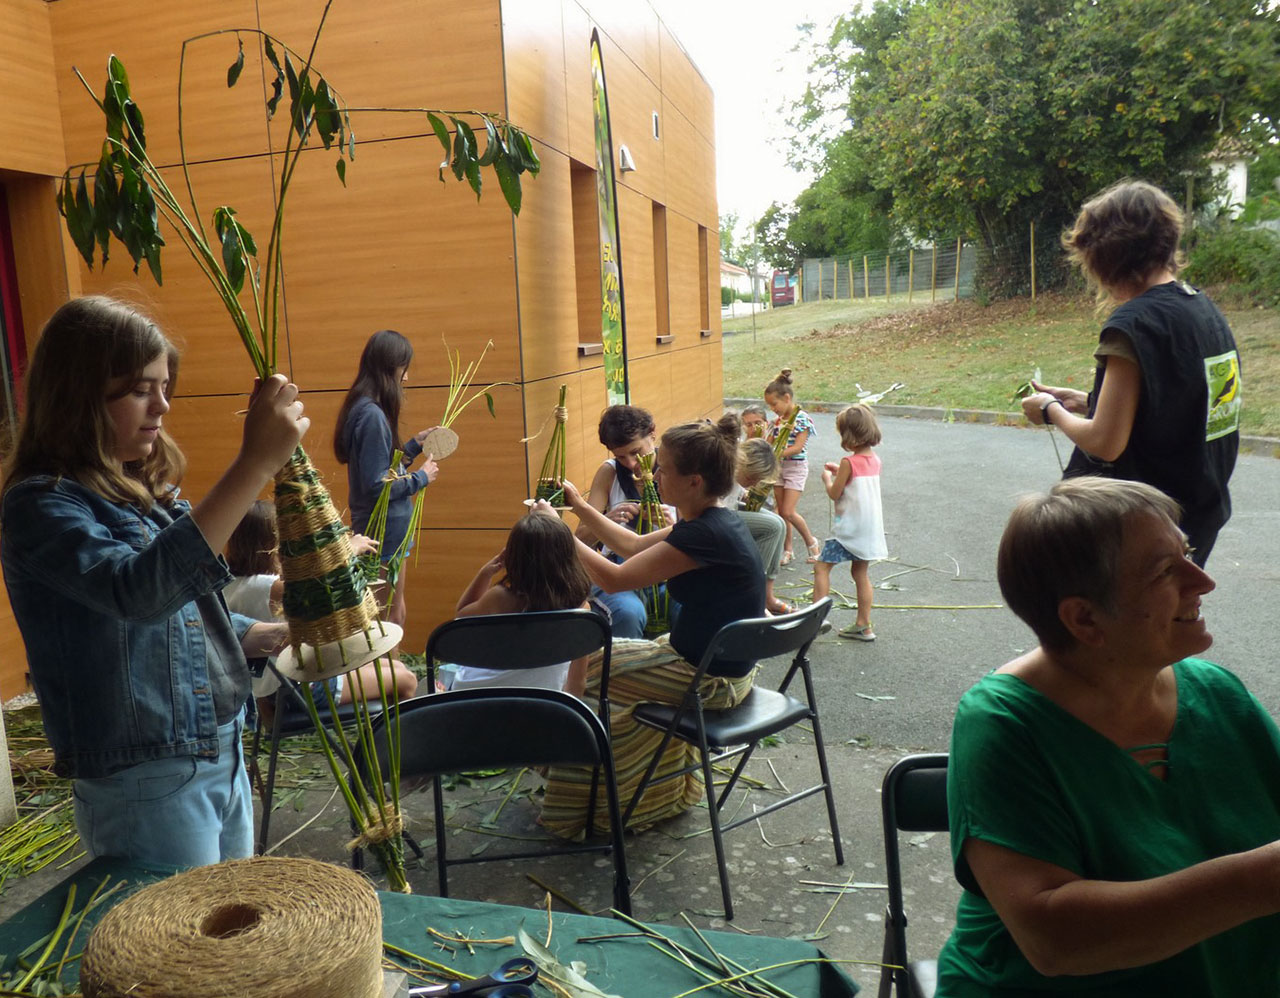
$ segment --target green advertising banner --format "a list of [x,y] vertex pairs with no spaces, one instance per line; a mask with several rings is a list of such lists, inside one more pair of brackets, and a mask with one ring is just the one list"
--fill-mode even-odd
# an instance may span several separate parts
[[626,363],[625,315],[618,227],[613,148],[604,71],[597,31],[593,30],[590,43],[593,89],[594,128],[600,255],[602,340],[608,405],[627,404],[629,392]]

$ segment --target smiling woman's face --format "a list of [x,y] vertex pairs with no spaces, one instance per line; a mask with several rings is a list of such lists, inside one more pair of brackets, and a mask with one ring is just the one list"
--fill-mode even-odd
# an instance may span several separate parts
[[162,354],[149,363],[136,378],[124,379],[112,384],[105,407],[113,432],[113,454],[122,464],[141,460],[150,455],[161,428],[162,418],[169,410],[170,404],[167,396],[169,381],[168,358]]

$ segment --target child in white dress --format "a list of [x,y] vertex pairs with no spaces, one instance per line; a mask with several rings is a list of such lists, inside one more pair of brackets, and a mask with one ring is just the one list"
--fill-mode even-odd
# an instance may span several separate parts
[[874,590],[868,578],[869,563],[887,557],[880,486],[881,461],[872,449],[881,442],[881,432],[870,406],[857,402],[838,413],[836,424],[843,448],[850,453],[838,464],[827,462],[821,475],[827,493],[835,503],[834,538],[826,540],[814,566],[814,602],[829,594],[831,569],[837,563],[849,561],[856,590],[857,612],[855,623],[839,631],[839,636],[867,642],[876,640],[869,620]]

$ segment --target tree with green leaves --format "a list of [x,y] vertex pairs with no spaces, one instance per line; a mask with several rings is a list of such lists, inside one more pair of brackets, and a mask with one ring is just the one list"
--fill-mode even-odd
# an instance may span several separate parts
[[[1091,193],[1125,175],[1142,176],[1178,193],[1208,177],[1207,156],[1224,136],[1239,136],[1257,115],[1273,120],[1280,105],[1280,8],[1263,0],[1205,0],[1191,5],[1151,0],[1100,3],[1090,0],[880,0],[870,12],[841,17],[815,51],[816,80],[798,104],[794,118],[799,152],[821,160],[824,180],[839,190],[871,188],[887,196],[893,221],[917,234],[966,234],[978,240],[984,264],[980,279],[993,292],[1017,291],[1024,283],[1025,253],[1002,260],[1001,249],[1024,239],[1031,220],[1045,233],[1045,246]],[[841,112],[845,128],[832,138],[805,131]]]

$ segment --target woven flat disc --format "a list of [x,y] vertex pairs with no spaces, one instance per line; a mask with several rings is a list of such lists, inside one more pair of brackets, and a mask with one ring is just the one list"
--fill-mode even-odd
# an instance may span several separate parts
[[452,429],[445,427],[435,427],[428,432],[423,442],[423,453],[430,456],[437,461],[443,460],[453,454],[459,443],[459,437]]
[[318,646],[303,644],[287,647],[277,656],[276,665],[281,674],[298,682],[314,682],[345,674],[367,663],[388,655],[403,639],[403,628],[393,623],[374,620],[367,633],[360,632],[338,641],[328,642]]

